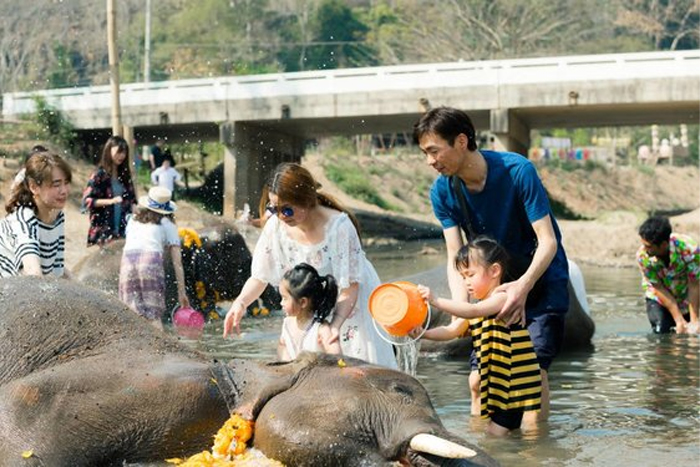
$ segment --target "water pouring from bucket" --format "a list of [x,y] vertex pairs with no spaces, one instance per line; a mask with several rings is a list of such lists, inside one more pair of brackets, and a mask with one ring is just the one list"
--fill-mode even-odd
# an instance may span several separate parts
[[[431,311],[429,305],[420,294],[416,285],[410,282],[402,281],[398,281],[390,283],[383,284],[375,288],[369,299],[369,308],[375,327],[382,338],[393,345],[403,345],[415,342],[422,336],[429,324]],[[410,331],[419,326],[423,327],[421,334],[411,339],[406,339]],[[381,327],[385,332],[381,332],[377,325]]]

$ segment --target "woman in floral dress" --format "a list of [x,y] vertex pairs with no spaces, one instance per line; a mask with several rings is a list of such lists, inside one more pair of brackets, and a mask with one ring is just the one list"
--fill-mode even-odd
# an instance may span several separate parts
[[374,328],[368,309],[369,295],[380,282],[378,275],[362,249],[357,223],[353,216],[334,199],[318,190],[318,184],[307,170],[298,164],[284,163],[276,168],[265,188],[261,205],[272,215],[268,218],[254,252],[251,274],[238,297],[234,301],[225,319],[224,338],[235,328],[239,330],[240,322],[248,306],[260,296],[268,283],[278,287],[285,272],[302,262],[312,265],[322,275],[330,274],[336,279],[339,289],[338,298],[331,322],[332,336],[339,338],[343,355],[357,358],[390,368],[397,368],[392,346],[381,338]]

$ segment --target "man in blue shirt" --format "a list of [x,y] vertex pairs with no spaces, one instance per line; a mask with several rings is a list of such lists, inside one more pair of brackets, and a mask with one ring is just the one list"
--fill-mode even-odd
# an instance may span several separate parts
[[[465,236],[487,235],[495,239],[507,250],[513,261],[525,262],[519,277],[499,287],[509,295],[499,317],[509,325],[526,324],[531,337],[542,373],[542,407],[539,419],[546,420],[549,411],[548,368],[561,347],[564,330],[564,317],[568,307],[568,263],[561,242],[561,234],[552,212],[546,192],[533,164],[523,156],[515,153],[479,150],[476,141],[476,132],[468,114],[455,108],[440,107],[427,111],[414,126],[414,138],[427,158],[427,162],[441,174],[433,184],[430,194],[434,213],[442,225],[447,251],[447,274],[449,286],[454,299],[468,300],[467,291],[459,274],[455,268],[455,256],[464,243],[461,230],[471,231]],[[472,371],[469,381],[473,399],[479,396],[478,372]],[[523,424],[531,424],[536,421],[537,413],[529,412],[523,419]],[[462,190],[465,202],[463,207],[455,189]],[[471,368],[475,370],[475,359],[473,355]]]

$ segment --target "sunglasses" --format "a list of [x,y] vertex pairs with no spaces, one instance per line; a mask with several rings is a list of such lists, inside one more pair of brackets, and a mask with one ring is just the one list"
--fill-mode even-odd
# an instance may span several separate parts
[[275,206],[268,204],[265,209],[273,215],[277,215],[281,214],[285,217],[294,217],[294,212],[293,208],[287,205],[281,207]]

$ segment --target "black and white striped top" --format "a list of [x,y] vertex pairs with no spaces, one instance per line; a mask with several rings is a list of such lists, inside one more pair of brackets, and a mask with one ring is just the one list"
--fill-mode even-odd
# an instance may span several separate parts
[[28,255],[35,255],[39,257],[43,275],[52,274],[58,276],[62,276],[64,272],[64,262],[65,240],[64,231],[65,215],[61,211],[52,225],[40,221],[30,207],[20,207],[0,221],[0,277],[8,277],[20,274],[22,267],[22,260]]

